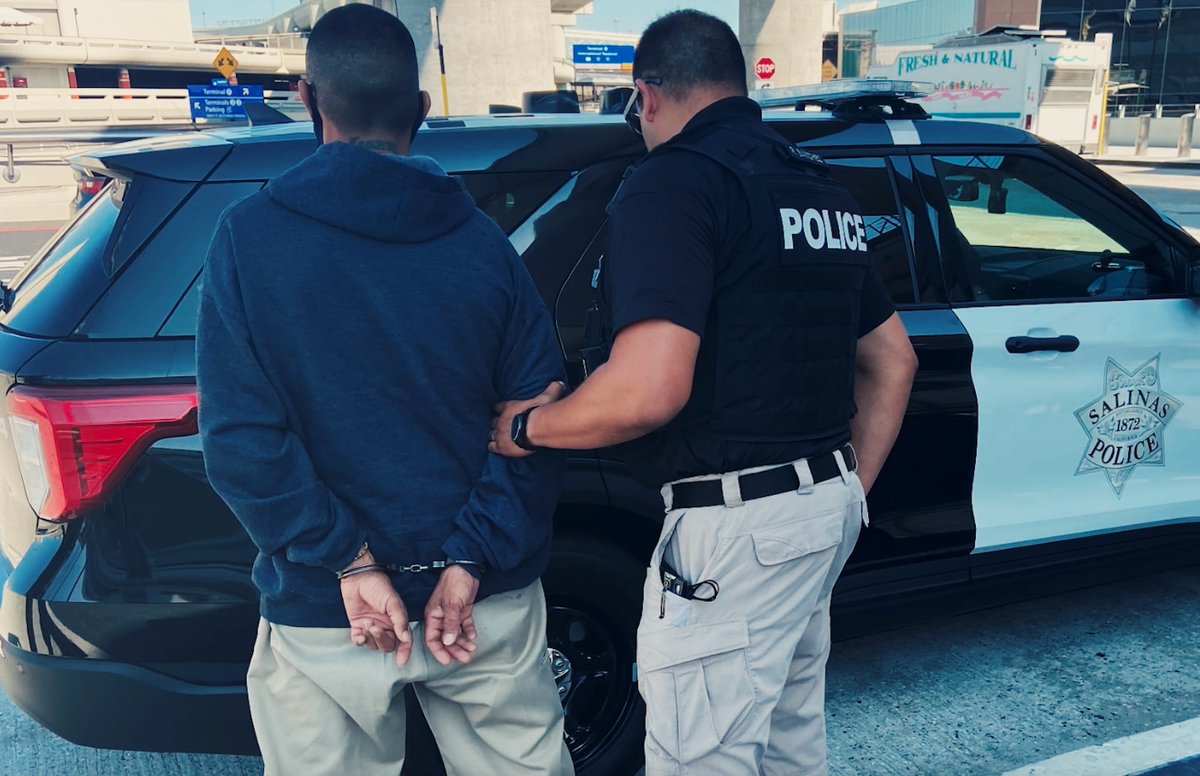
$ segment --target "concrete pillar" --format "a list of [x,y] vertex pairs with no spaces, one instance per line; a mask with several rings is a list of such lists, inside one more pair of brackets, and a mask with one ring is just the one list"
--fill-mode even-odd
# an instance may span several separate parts
[[413,35],[419,59],[421,85],[433,96],[431,115],[443,115],[439,63],[430,17],[431,6],[438,10],[446,66],[449,112],[454,115],[487,114],[489,103],[520,105],[523,92],[555,89],[552,57],[551,0],[509,0],[485,2],[478,0],[397,0],[398,15]]
[[739,35],[747,65],[748,86],[752,90],[764,85],[755,72],[755,65],[762,58],[773,60],[776,70],[769,83],[775,87],[820,83],[821,79],[822,47],[823,40],[821,0],[739,0]]

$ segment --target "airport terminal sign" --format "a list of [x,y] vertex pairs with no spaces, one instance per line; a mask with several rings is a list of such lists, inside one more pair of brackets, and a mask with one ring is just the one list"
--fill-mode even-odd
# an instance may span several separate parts
[[246,117],[245,104],[251,102],[260,103],[264,101],[262,86],[233,86],[227,85],[188,85],[189,105],[192,119],[242,119]]
[[580,69],[604,69],[631,70],[634,57],[635,46],[629,45],[601,44],[574,44],[572,48],[573,64]]

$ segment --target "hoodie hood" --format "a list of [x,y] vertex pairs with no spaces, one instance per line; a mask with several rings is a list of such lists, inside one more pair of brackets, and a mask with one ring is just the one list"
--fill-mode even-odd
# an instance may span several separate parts
[[348,143],[330,143],[322,146],[312,155],[271,181],[267,187],[267,194],[285,209],[345,231],[380,241],[396,243],[423,243],[439,237],[461,225],[476,212],[474,202],[459,179],[451,177],[431,158],[384,155]]

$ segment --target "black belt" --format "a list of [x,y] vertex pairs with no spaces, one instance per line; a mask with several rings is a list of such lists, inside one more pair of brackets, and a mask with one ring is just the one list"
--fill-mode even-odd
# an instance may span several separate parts
[[[799,477],[791,464],[737,477],[742,500],[747,501],[798,490],[800,486]],[[726,504],[720,479],[705,480],[672,484],[672,509],[709,507]],[[814,485],[842,476],[834,453],[827,453],[807,459]],[[852,448],[848,445],[841,450],[848,471],[854,471],[857,464]]]

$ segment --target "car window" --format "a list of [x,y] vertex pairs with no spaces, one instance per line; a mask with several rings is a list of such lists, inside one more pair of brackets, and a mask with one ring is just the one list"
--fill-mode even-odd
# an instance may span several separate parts
[[[464,184],[480,209],[497,223],[508,235],[533,213],[570,177],[568,173],[551,172],[547,173],[470,173],[461,176]],[[199,283],[194,281],[182,296],[174,310],[158,332],[159,336],[195,336],[199,299]]]
[[190,337],[195,336],[197,330],[201,285],[201,274],[197,275],[175,309],[159,331],[157,336],[164,337]]
[[183,183],[143,177],[138,177],[130,183],[127,198],[130,207],[124,208],[123,218],[118,225],[111,252],[106,263],[106,271],[110,276],[116,274],[155,231],[161,227],[173,211],[179,206],[195,187],[195,183]]
[[871,256],[893,301],[898,304],[909,304],[915,302],[915,296],[906,235],[895,189],[885,162],[882,158],[832,158],[826,160],[830,167],[831,176],[849,189],[863,213]]
[[42,337],[61,337],[69,334],[83,313],[109,283],[104,260],[127,193],[127,185],[118,181],[95,197],[56,238],[31,259],[10,285],[13,293],[10,308],[0,319],[4,327],[10,330]]
[[[126,264],[112,284],[78,325],[74,336],[103,339],[149,338],[155,335],[177,308],[203,266],[218,218],[234,201],[258,191],[263,182],[211,183],[200,186],[143,247]],[[191,332],[195,329],[193,308]]]
[[570,178],[570,172],[540,172],[536,173],[468,173],[460,176],[479,209],[499,225],[506,235],[511,234],[521,224]]
[[1177,288],[1170,254],[1147,228],[1111,201],[1045,161],[1018,155],[935,156],[934,165],[954,222],[955,235],[974,301],[1013,301],[1108,299],[1173,294]]
[[557,191],[511,235],[510,241],[522,257],[539,293],[552,313],[570,378],[574,384],[581,378],[579,351],[585,344],[585,321],[595,296],[592,280],[604,242],[602,227],[606,221],[605,207],[614,195],[631,160],[617,159],[601,163],[579,173]]

